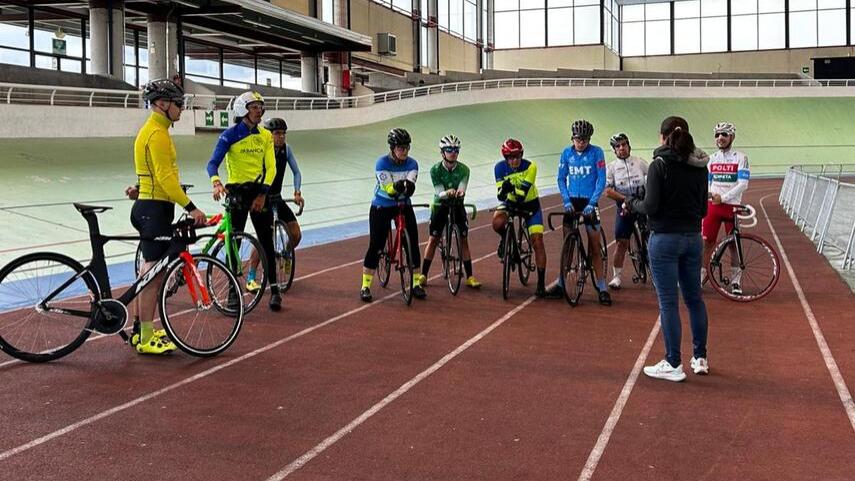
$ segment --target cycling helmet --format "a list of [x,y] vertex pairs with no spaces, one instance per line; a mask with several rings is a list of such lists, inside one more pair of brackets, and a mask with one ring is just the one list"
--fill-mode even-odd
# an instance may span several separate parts
[[233,105],[234,116],[237,117],[242,118],[247,115],[249,111],[248,108],[249,104],[259,102],[264,106],[264,98],[257,92],[249,91],[241,94],[234,100]]
[[287,124],[285,120],[280,118],[270,118],[265,124],[265,128],[270,131],[278,130],[282,130],[287,132],[288,128]]
[[394,128],[389,132],[387,141],[391,149],[397,146],[407,146],[411,144],[411,137],[409,133],[404,129],[398,128]]
[[609,142],[613,150],[622,142],[626,142],[628,146],[630,143],[628,136],[624,132],[619,132],[611,137]]
[[452,134],[450,134],[441,138],[439,144],[440,149],[448,148],[449,147],[453,147],[460,148],[461,142],[459,138]]
[[716,134],[720,133],[724,133],[730,136],[735,136],[736,132],[736,128],[732,123],[726,122],[720,122],[715,125],[714,132]]
[[142,95],[144,100],[150,103],[160,99],[164,99],[172,101],[181,101],[184,97],[184,92],[182,88],[173,81],[169,79],[164,78],[153,80],[145,84]]
[[501,151],[502,155],[506,158],[512,155],[517,155],[522,156],[524,151],[523,146],[520,141],[510,138],[503,143],[501,147]]
[[594,128],[592,124],[586,120],[581,119],[574,121],[571,127],[572,138],[585,138],[590,139],[594,132]]

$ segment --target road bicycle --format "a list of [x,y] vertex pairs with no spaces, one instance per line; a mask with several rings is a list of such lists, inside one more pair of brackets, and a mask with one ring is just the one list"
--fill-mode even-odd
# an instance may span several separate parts
[[[589,276],[592,284],[596,290],[596,277],[591,254],[583,240],[580,224],[584,224],[585,216],[580,212],[555,212],[548,215],[548,224],[550,229],[554,231],[553,218],[560,215],[563,219],[562,224],[565,230],[560,259],[560,275],[563,280],[564,296],[567,302],[574,307],[578,305],[585,287],[586,280]],[[601,254],[605,260],[605,253],[608,245],[601,226]],[[604,259],[604,270],[607,263]]]
[[[716,247],[708,261],[706,278],[717,292],[725,298],[740,302],[750,302],[763,298],[773,290],[779,280],[780,272],[780,262],[778,254],[772,245],[764,239],[754,234],[742,233],[740,229],[753,227],[757,224],[756,211],[751,205],[738,205],[733,208],[733,230]],[[753,221],[749,224],[741,225],[741,221]]]
[[[212,233],[198,235],[196,246],[192,250],[213,256],[226,264],[237,279],[242,288],[238,291],[243,299],[243,305],[246,313],[251,312],[260,302],[268,283],[266,256],[259,240],[254,236],[246,232],[233,230],[231,212],[242,205],[239,195],[226,195],[224,202],[224,212],[209,217],[208,225],[217,225],[217,230]],[[250,288],[247,282],[247,276],[253,252],[257,252],[262,268],[257,270],[255,281],[258,288]],[[138,277],[143,261],[141,247],[138,245],[135,256],[135,273]]]
[[447,220],[437,243],[442,265],[442,276],[447,282],[448,287],[452,295],[456,295],[459,291],[460,286],[465,273],[463,263],[462,244],[463,238],[458,225],[458,207],[462,206],[471,210],[470,219],[474,220],[477,214],[477,207],[472,204],[464,204],[461,198],[440,201],[442,205],[447,207]]
[[[402,298],[406,305],[411,305],[413,296],[413,270],[412,251],[418,247],[413,244],[406,230],[406,222],[403,210],[407,203],[399,201],[397,205],[397,212],[394,219],[394,231],[390,230],[387,240],[380,254],[377,275],[381,286],[385,288],[388,284],[392,270],[398,271],[400,277]],[[411,207],[427,207],[427,204],[418,204]]]
[[530,275],[536,268],[532,258],[533,250],[530,234],[525,219],[534,213],[514,207],[511,203],[498,208],[490,209],[491,213],[500,210],[506,212],[508,217],[505,232],[501,241],[501,248],[499,253],[500,261],[503,265],[502,274],[502,293],[503,299],[509,299],[511,273],[515,270],[522,285],[527,286]]
[[[92,257],[87,266],[63,254],[50,252],[31,253],[15,259],[0,270],[0,349],[14,357],[28,362],[44,362],[61,358],[81,346],[92,332],[110,335],[119,334],[127,343],[130,339],[124,330],[128,321],[127,305],[148,285],[164,274],[157,298],[160,320],[170,339],[183,351],[194,356],[207,357],[222,353],[235,341],[242,325],[244,312],[241,298],[230,305],[229,296],[240,288],[236,278],[222,261],[205,254],[191,254],[185,250],[176,257],[165,254],[151,269],[141,276],[119,298],[113,298],[103,247],[109,241],[143,240],[135,236],[105,236],[100,233],[97,215],[112,208],[74,203],[75,207],[85,219],[89,229]],[[192,219],[184,219],[173,225],[175,233],[171,236],[146,239],[185,244],[192,243],[196,238]]]

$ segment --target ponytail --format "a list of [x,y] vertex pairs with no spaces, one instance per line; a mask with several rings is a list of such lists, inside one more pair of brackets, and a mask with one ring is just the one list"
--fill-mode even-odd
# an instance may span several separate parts
[[660,133],[665,139],[665,144],[672,148],[682,158],[687,159],[696,149],[693,138],[689,131],[688,123],[684,118],[676,116],[672,116],[664,119],[660,127]]

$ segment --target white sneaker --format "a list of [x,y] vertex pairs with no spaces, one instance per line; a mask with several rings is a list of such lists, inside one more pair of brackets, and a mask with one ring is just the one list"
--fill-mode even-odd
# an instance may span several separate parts
[[621,279],[620,275],[615,275],[608,285],[611,288],[616,289],[620,289],[621,287]]
[[700,375],[705,375],[709,374],[709,368],[707,360],[704,358],[695,358],[693,357],[690,362],[690,366],[695,374]]
[[646,375],[653,378],[666,380],[674,382],[678,382],[683,381],[686,377],[681,364],[675,368],[671,366],[669,362],[663,359],[662,361],[652,366],[646,366],[643,370]]

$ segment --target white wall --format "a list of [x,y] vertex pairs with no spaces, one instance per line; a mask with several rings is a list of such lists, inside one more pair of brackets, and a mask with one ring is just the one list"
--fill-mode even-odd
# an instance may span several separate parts
[[[291,131],[342,128],[364,125],[420,112],[475,104],[519,100],[592,98],[711,98],[802,97],[855,97],[855,88],[837,87],[796,87],[728,88],[618,87],[519,87],[441,94],[400,100],[352,109],[330,110],[268,110],[265,116],[286,118]],[[195,114],[197,126],[205,126],[205,112],[198,109]],[[219,112],[215,112],[215,118],[219,118]]]
[[[0,117],[7,120],[0,123],[0,138],[47,138],[68,137],[72,138],[87,137],[135,137],[139,129],[149,114],[148,110],[136,108],[52,106],[10,104],[0,104]],[[174,125],[171,131],[172,135],[195,135],[194,117],[190,111],[184,113],[183,119]]]

